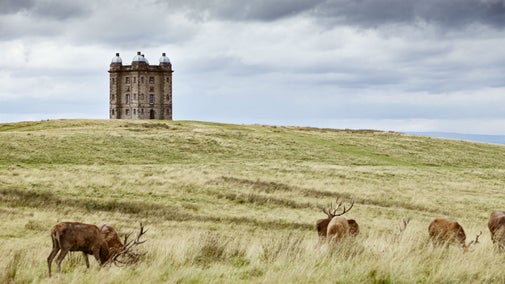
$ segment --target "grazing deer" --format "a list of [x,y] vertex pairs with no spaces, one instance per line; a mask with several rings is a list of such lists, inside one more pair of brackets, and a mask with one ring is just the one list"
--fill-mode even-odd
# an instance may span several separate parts
[[[51,278],[51,267],[54,257],[60,252],[56,260],[58,274],[61,272],[61,263],[69,251],[81,251],[88,269],[90,266],[87,254],[93,255],[101,267],[111,260],[115,263],[131,263],[134,256],[134,261],[138,260],[138,254],[133,253],[131,249],[135,246],[144,242],[138,240],[145,232],[142,225],[140,232],[134,241],[127,242],[129,234],[125,236],[125,242],[122,244],[117,233],[112,227],[103,224],[100,228],[95,225],[76,222],[62,222],[53,226],[51,230],[52,246],[52,250],[47,259],[49,276]],[[130,262],[122,260],[125,256]]]
[[493,244],[497,245],[500,250],[505,250],[505,211],[493,211],[490,215],[490,217],[488,223],[488,227],[490,231],[491,237]]
[[453,221],[443,218],[435,218],[430,224],[428,229],[430,238],[434,245],[438,246],[445,245],[446,247],[450,244],[459,244],[465,252],[472,244],[478,243],[478,239],[482,232],[476,236],[476,239],[472,241],[468,244],[466,244],[466,236],[462,226],[457,222]]
[[86,265],[89,268],[88,254],[92,254],[102,267],[109,258],[109,248],[104,238],[99,229],[96,225],[80,223],[81,222],[62,222],[53,226],[51,230],[52,246],[52,250],[47,259],[48,265],[49,277],[51,277],[51,264],[58,251],[60,252],[56,260],[57,269],[58,273],[61,272],[61,263],[66,255],[70,251],[82,251]]
[[329,209],[321,209],[328,217],[324,219],[320,219],[316,222],[318,234],[321,238],[327,238],[330,240],[338,241],[345,237],[350,236],[356,236],[359,232],[359,225],[355,220],[351,219],[347,219],[341,216],[350,211],[353,206],[354,202],[352,202],[349,208],[344,207],[342,212],[337,214],[337,210],[343,204],[337,200],[335,208],[334,209],[331,203]]

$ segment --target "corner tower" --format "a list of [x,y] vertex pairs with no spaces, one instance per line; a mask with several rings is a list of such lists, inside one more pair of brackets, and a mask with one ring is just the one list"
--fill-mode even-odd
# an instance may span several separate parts
[[149,62],[141,52],[137,52],[132,61],[131,65],[123,65],[121,57],[118,52],[112,59],[109,70],[110,78],[110,99],[109,115],[110,119],[159,119],[172,120],[172,66],[169,58],[163,52],[159,60],[159,65],[149,65]]

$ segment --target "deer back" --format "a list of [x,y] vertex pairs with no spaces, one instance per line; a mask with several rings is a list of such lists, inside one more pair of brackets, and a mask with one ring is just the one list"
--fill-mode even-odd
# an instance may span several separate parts
[[60,222],[51,228],[51,236],[54,242],[60,249],[70,251],[81,251],[87,254],[93,254],[94,250],[99,250],[99,255],[102,263],[108,260],[108,246],[99,229],[96,225],[77,222]]
[[488,226],[491,236],[493,243],[499,242],[500,243],[504,243],[505,241],[505,211],[493,211],[490,215],[489,221],[488,222]]
[[430,223],[429,228],[429,234],[432,241],[438,244],[447,243],[458,243],[464,247],[466,247],[465,240],[466,242],[466,236],[464,231],[462,227],[459,223],[443,218],[437,218]]
[[336,216],[338,217],[333,217],[329,223],[327,229],[327,237],[338,241],[348,235],[350,231],[350,227],[348,222],[346,218],[341,216]]

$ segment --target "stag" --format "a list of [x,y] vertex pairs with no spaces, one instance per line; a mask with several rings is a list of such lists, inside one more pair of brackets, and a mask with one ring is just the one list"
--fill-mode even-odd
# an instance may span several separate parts
[[490,215],[489,221],[488,222],[488,226],[493,244],[497,245],[500,250],[505,250],[505,211],[493,211]]
[[458,244],[465,251],[473,244],[478,243],[478,239],[482,233],[481,231],[476,237],[476,239],[472,241],[468,244],[466,244],[466,235],[462,226],[457,222],[453,221],[443,218],[435,218],[430,224],[428,229],[430,238],[435,246],[440,246],[444,245],[447,247],[451,244]]
[[[51,252],[47,259],[49,276],[51,278],[51,267],[54,257],[60,252],[56,260],[58,274],[61,272],[61,263],[69,251],[82,251],[87,268],[90,267],[88,258],[88,254],[93,255],[101,267],[111,261],[117,264],[130,263],[136,262],[140,256],[132,251],[133,247],[146,241],[138,240],[145,232],[141,223],[141,229],[135,240],[128,242],[128,237],[131,233],[126,235],[124,244],[121,242],[117,233],[111,226],[105,225],[101,225],[99,229],[96,225],[77,222],[62,222],[53,226],[51,233],[53,247]],[[130,261],[124,261],[125,258]]]
[[81,251],[83,254],[87,268],[89,268],[88,254],[92,254],[101,266],[107,262],[109,258],[109,248],[104,238],[99,229],[96,225],[77,222],[62,222],[53,226],[51,230],[52,246],[52,250],[47,259],[48,265],[49,277],[51,277],[51,264],[58,251],[61,251],[56,259],[57,270],[59,274],[61,271],[61,263],[69,251]]
[[337,213],[337,211],[343,203],[337,200],[335,208],[331,203],[328,209],[323,208],[322,210],[328,217],[324,219],[320,219],[316,222],[318,234],[321,238],[327,238],[330,240],[338,241],[348,236],[356,236],[359,232],[359,225],[355,220],[351,219],[347,219],[341,215],[343,215],[351,210],[353,206],[354,202],[351,202],[350,206],[347,209],[344,205],[342,213]]

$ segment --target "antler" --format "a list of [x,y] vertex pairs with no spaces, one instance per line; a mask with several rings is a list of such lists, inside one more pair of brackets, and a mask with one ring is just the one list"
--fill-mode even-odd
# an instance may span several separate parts
[[466,246],[468,247],[472,245],[472,244],[476,244],[479,243],[478,240],[482,233],[482,231],[480,231],[478,235],[477,233],[475,240],[473,240]]
[[407,226],[410,221],[410,218],[407,217],[402,219],[402,223],[398,225],[398,229],[400,234],[405,230]]
[[338,214],[336,213],[338,209],[342,204],[344,202],[340,201],[340,203],[337,198],[335,208],[333,208],[333,204],[331,202],[328,209],[322,208],[322,211],[329,217],[327,218],[332,218],[336,216],[340,216],[343,215],[349,211],[350,211],[353,206],[354,202],[353,200],[347,210],[345,206],[343,208],[343,212]]
[[128,239],[132,233],[132,232],[125,234],[124,243],[123,249],[117,253],[113,256],[112,260],[115,264],[119,266],[121,264],[125,265],[132,264],[136,263],[143,254],[140,254],[132,251],[133,248],[147,241],[148,240],[139,240],[148,230],[144,230],[142,223],[140,223],[140,231],[135,238],[130,241]]

